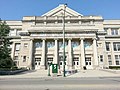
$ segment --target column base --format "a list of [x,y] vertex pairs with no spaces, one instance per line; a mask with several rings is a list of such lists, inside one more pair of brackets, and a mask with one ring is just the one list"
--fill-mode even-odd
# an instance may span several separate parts
[[83,70],[87,70],[86,66],[82,66],[81,69]]
[[40,69],[44,69],[45,71],[45,66],[41,65],[43,66],[40,66]]
[[66,70],[72,70],[73,68],[73,66],[71,65],[67,65],[66,68]]
[[101,68],[97,65],[94,65],[93,69],[97,70],[97,69]]

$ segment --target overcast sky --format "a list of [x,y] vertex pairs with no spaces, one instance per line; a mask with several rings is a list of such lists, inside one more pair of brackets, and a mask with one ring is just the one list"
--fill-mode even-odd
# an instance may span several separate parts
[[23,16],[41,16],[43,14],[56,7],[60,4],[62,4],[67,3],[69,8],[70,8],[76,11],[81,14],[86,15],[99,15],[103,16],[104,19],[120,19],[120,0],[0,0],[0,18],[3,20],[21,20]]

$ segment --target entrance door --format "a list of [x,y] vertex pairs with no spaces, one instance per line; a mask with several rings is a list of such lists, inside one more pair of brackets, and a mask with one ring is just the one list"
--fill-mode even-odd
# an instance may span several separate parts
[[92,66],[91,57],[86,57],[85,60],[86,68],[89,69],[93,69]]
[[35,58],[35,70],[41,69],[40,68],[40,66],[41,58]]

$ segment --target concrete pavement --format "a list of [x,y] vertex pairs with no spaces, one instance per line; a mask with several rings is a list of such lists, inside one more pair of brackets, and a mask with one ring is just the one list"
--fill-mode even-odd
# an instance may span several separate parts
[[120,70],[118,73],[114,72],[112,72],[109,70],[80,70],[79,72],[73,75],[67,76],[70,77],[120,77]]
[[[71,75],[67,75],[67,78],[76,77],[80,77],[78,78],[85,77],[120,77],[120,70],[116,72],[118,72],[117,74],[115,71],[111,72],[110,70],[79,70],[81,71],[77,71],[79,72]],[[14,75],[8,75],[0,76],[0,79],[9,78],[50,78],[53,76],[48,76],[48,71],[46,70],[39,70],[35,71],[37,70],[33,70],[31,71],[27,71],[20,74]],[[60,78],[63,76],[59,76],[57,77],[52,77],[55,78]]]

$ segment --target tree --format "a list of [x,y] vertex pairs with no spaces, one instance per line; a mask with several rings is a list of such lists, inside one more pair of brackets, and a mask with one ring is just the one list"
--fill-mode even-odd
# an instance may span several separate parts
[[9,32],[10,28],[9,27],[6,23],[7,22],[4,22],[0,21],[0,68],[11,68],[13,65],[13,60],[11,59],[10,52],[10,47],[9,49],[10,43],[10,39],[8,37]]

